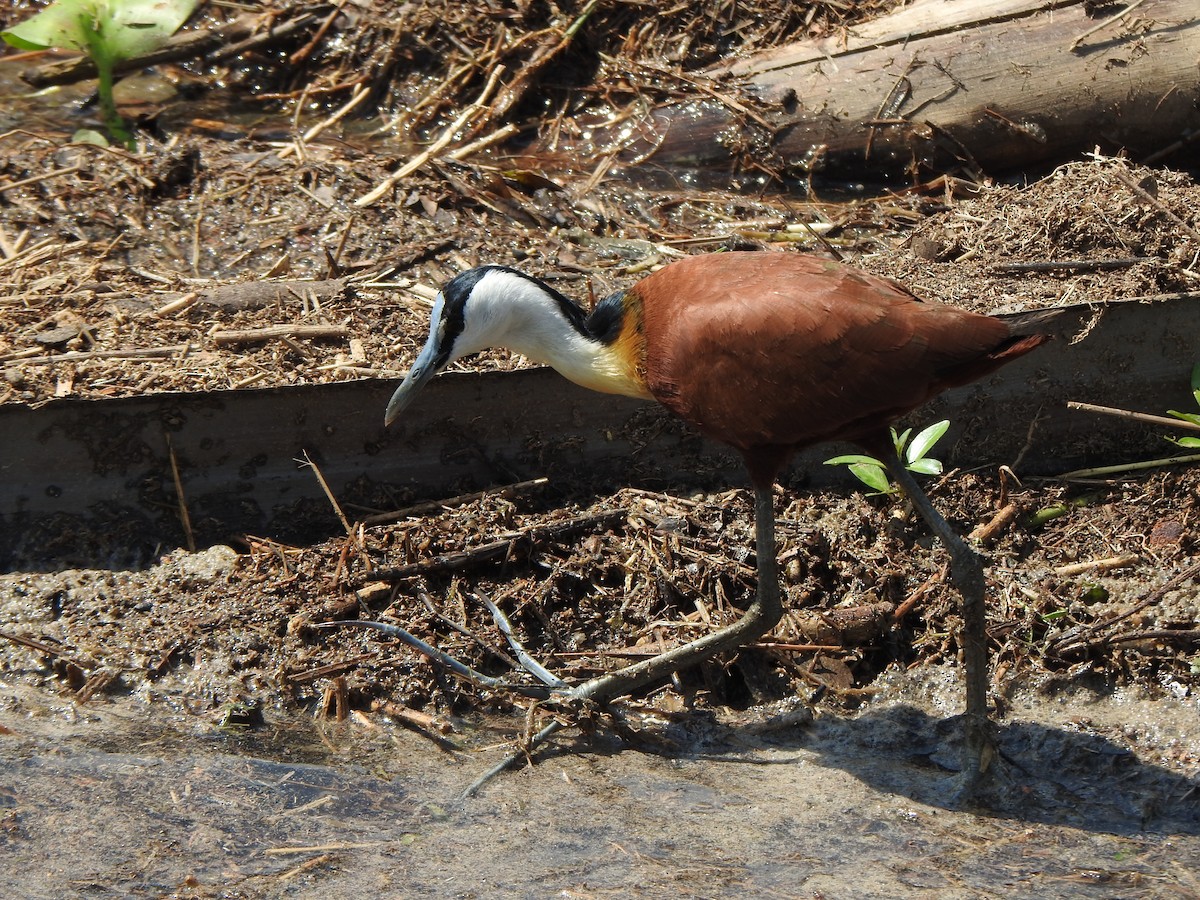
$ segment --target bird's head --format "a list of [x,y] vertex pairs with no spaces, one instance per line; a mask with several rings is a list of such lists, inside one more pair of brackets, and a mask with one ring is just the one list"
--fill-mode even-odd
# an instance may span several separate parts
[[535,279],[503,266],[489,265],[468,270],[452,279],[436,296],[431,316],[429,336],[407,375],[390,400],[385,413],[385,425],[391,425],[409,405],[424,384],[454,361],[490,347],[505,347],[539,361],[547,361],[554,347],[563,344],[570,332],[582,329],[582,315],[571,301]]

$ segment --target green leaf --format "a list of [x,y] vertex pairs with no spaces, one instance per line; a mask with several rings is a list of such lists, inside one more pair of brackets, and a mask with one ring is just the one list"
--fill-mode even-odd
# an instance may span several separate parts
[[912,432],[911,428],[905,429],[904,432],[898,435],[895,428],[891,428],[891,434],[898,457],[903,453],[904,448]]
[[1200,414],[1186,413],[1174,410],[1168,410],[1169,415],[1184,421],[1191,422],[1189,423],[1200,425]]
[[849,470],[863,483],[877,492],[886,494],[891,493],[894,489],[890,482],[884,469],[876,463],[857,463],[849,465]]
[[85,52],[97,66],[97,92],[103,117],[111,139],[132,150],[137,145],[117,110],[113,96],[114,65],[117,61],[142,55],[161,47],[195,10],[199,0],[57,0],[34,16],[0,33],[0,38],[19,49],[34,50],[52,47],[74,49]]
[[133,58],[150,52],[164,45],[192,14],[198,4],[198,0],[109,0],[102,5],[109,7],[111,26],[106,32],[106,38],[111,41],[116,58]]
[[926,475],[940,475],[943,470],[943,466],[941,462],[935,459],[923,458],[911,462],[905,467],[910,471]]
[[[906,455],[906,459],[910,464],[922,459],[942,437],[947,430],[950,424],[949,420],[942,420],[927,427],[917,434],[908,447]],[[939,463],[938,472],[941,468]]]
[[1167,440],[1181,447],[1188,448],[1200,448],[1200,437],[1188,437],[1176,438],[1168,436]]
[[78,129],[73,135],[71,139],[71,143],[84,144],[89,144],[97,146],[106,147],[110,146],[108,139],[101,133],[93,129]]
[[195,10],[198,0],[58,0],[34,16],[0,33],[6,42],[21,49],[67,48],[83,51],[98,62],[132,58],[161,47]]
[[825,461],[825,465],[850,465],[859,464],[872,465],[878,468],[884,468],[883,463],[877,459],[871,456],[851,454],[835,457]]
[[89,34],[95,34],[96,0],[61,0],[47,7],[28,19],[0,33],[1,37],[9,44],[23,50],[40,50],[54,47],[90,52]]

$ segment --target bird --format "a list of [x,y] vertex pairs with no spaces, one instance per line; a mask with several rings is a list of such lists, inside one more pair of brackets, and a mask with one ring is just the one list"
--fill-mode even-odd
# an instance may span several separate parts
[[627,288],[603,298],[589,311],[539,279],[503,265],[483,265],[457,274],[435,297],[427,341],[385,408],[385,428],[399,420],[423,385],[454,361],[488,348],[503,347],[552,368],[584,388],[656,402],[705,435],[740,452],[755,494],[756,594],[739,620],[717,631],[576,687],[571,696],[603,703],[726,651],[746,646],[771,630],[782,617],[774,524],[773,485],[797,449],[832,441],[856,443],[881,461],[950,553],[952,578],[961,598],[964,622],[962,638],[966,689],[962,776],[969,786],[979,782],[996,754],[987,707],[987,664],[983,561],[937,511],[897,457],[890,424],[943,391],[976,380],[1045,343],[1044,314],[991,316],[920,298],[899,283],[823,256],[795,251],[754,250],[703,253],[675,260]]

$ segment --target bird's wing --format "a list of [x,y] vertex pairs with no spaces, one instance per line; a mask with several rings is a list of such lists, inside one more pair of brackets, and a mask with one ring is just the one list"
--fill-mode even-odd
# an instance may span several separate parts
[[743,449],[765,445],[801,445],[877,431],[894,417],[918,405],[945,386],[942,370],[985,352],[1008,334],[1004,326],[978,327],[974,320],[993,321],[948,307],[923,303],[896,284],[824,260],[778,253],[748,269],[733,265],[688,289],[688,303],[676,301],[673,313],[654,315],[659,301],[653,290],[644,295],[647,335],[647,380],[651,390],[662,403],[712,437]]

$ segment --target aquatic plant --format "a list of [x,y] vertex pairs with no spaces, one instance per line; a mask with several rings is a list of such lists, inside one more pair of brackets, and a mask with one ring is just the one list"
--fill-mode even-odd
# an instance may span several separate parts
[[144,55],[162,46],[196,9],[198,0],[57,0],[32,17],[0,33],[0,38],[19,49],[38,50],[53,48],[78,50],[88,55],[96,65],[98,76],[98,98],[106,127],[112,140],[130,149],[134,147],[133,137],[117,110],[113,95],[113,69],[118,62]]

